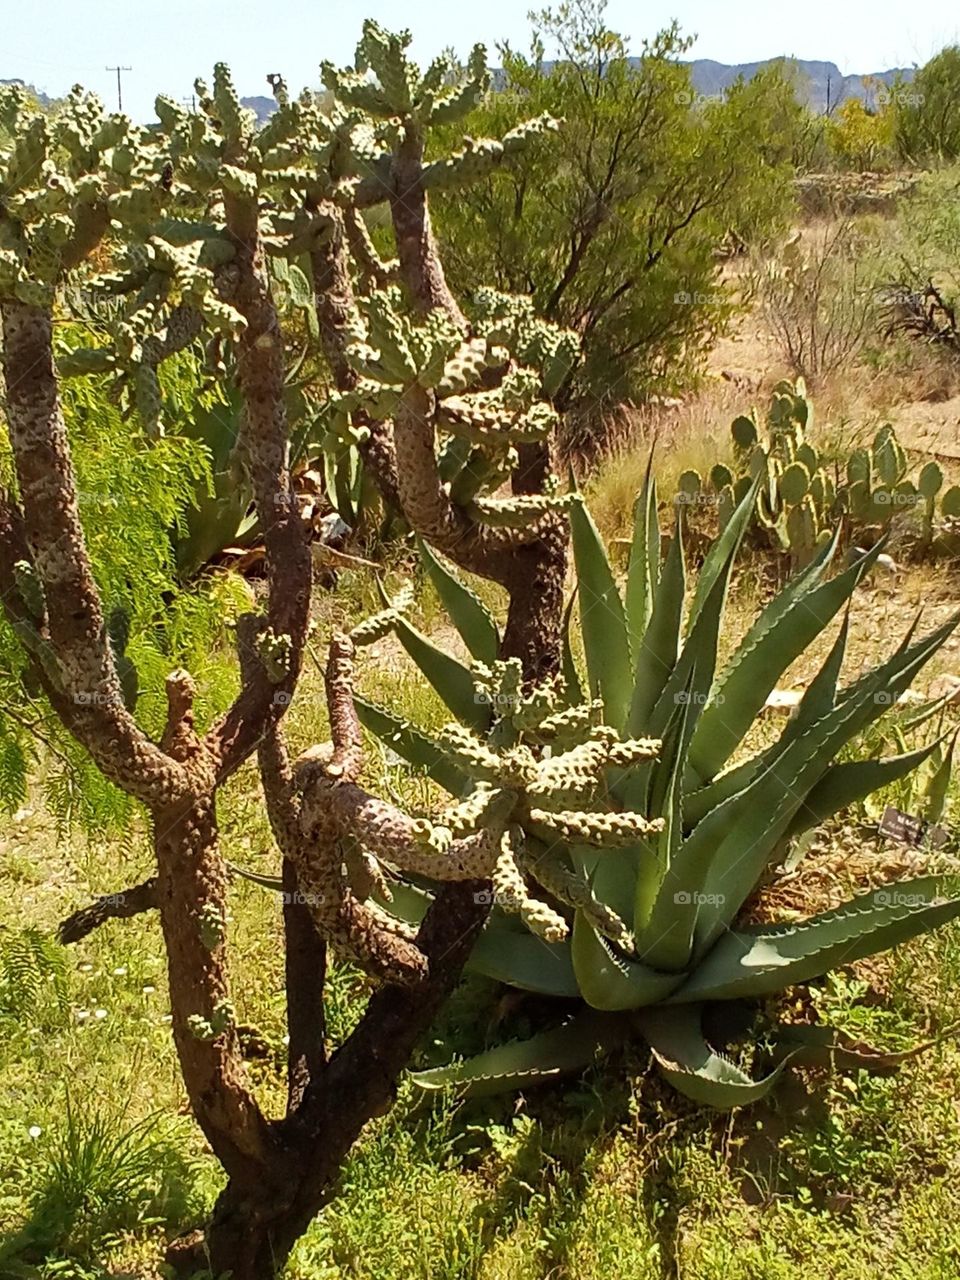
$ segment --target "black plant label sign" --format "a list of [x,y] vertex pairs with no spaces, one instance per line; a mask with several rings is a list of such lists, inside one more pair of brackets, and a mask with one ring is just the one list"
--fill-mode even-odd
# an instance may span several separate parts
[[885,810],[878,829],[880,834],[912,846],[926,845],[933,848],[939,848],[946,844],[950,834],[941,826],[929,823],[920,818],[888,805]]

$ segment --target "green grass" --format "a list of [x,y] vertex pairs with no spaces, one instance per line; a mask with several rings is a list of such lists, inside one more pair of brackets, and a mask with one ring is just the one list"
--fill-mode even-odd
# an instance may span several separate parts
[[[960,1046],[951,1035],[889,1076],[793,1072],[769,1104],[727,1117],[699,1110],[672,1094],[639,1051],[629,1051],[569,1086],[463,1105],[448,1097],[428,1103],[406,1084],[394,1113],[371,1124],[343,1173],[339,1194],[298,1244],[287,1272],[298,1280],[647,1280],[874,1280],[948,1280],[960,1273],[960,1226],[954,1205],[960,1166]],[[163,956],[155,917],[110,923],[70,950],[40,941],[70,909],[147,875],[151,857],[143,831],[101,842],[59,834],[38,790],[0,841],[0,1277],[154,1277],[164,1238],[201,1220],[222,1185],[221,1173],[187,1112],[170,1035]],[[900,1050],[949,1027],[958,1015],[960,931],[955,927],[817,985],[810,997],[820,1012],[855,1038]],[[285,1100],[280,912],[276,897],[239,878],[230,891],[237,1020],[257,1027],[269,1051],[249,1068],[266,1108],[277,1115]],[[536,1010],[475,979],[459,990],[421,1050],[422,1062],[437,1063],[527,1030]],[[262,870],[276,870],[276,857],[249,767],[231,782],[222,800],[223,848],[228,859]],[[444,719],[397,648],[386,645],[360,663],[362,689],[430,726]],[[369,983],[346,966],[335,966],[328,990],[331,1034],[339,1039],[358,1017]],[[854,619],[853,666],[894,642],[882,598],[864,595]],[[288,725],[295,750],[326,737],[319,674],[312,666]],[[863,839],[848,822],[821,849],[855,849],[850,868],[830,871],[837,882],[891,856],[890,850]],[[399,787],[410,804],[429,805],[432,791],[371,749],[366,767],[371,784]],[[336,614],[346,623],[370,605],[368,581],[323,604],[322,635]],[[746,574],[733,604],[730,641],[757,602],[758,582]],[[931,573],[900,584],[906,597],[946,598],[950,585]],[[425,628],[441,621],[427,594],[419,618]]]

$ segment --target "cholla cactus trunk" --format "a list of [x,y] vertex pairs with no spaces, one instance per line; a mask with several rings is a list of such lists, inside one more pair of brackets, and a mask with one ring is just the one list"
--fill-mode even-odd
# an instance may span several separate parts
[[464,332],[468,323],[447,285],[433,231],[422,181],[423,167],[423,139],[417,126],[408,124],[393,163],[389,199],[401,273],[419,307],[425,312],[438,308],[447,312]]
[[[331,205],[328,210],[329,232],[311,252],[310,258],[317,318],[321,341],[336,387],[342,392],[355,392],[360,381],[359,375],[346,357],[346,338],[356,307],[347,251],[343,212]],[[374,420],[360,408],[357,414],[357,425],[366,428],[370,435],[358,446],[364,465],[369,468],[382,498],[396,513],[401,510],[397,484],[396,459],[392,435],[387,424]]]

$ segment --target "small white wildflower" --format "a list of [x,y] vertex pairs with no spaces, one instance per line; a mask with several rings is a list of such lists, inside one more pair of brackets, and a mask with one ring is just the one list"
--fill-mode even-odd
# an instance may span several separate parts
[[87,973],[92,971],[94,967],[91,962],[83,962],[78,965],[78,970],[83,973]]
[[102,1008],[98,1008],[94,1011],[94,1015],[97,1020],[104,1020],[107,1016],[107,1011]]
[[127,973],[127,966],[119,966],[113,969],[113,976],[125,976]]
[[142,990],[143,994],[148,996],[154,994],[156,990],[155,986],[148,984],[143,986]]
[[39,1126],[34,1124],[29,1127],[28,1132],[30,1138],[35,1140],[41,1136],[42,1132],[42,1128]]
[[75,1016],[78,1022],[82,1022],[89,1018],[90,1015],[89,1010],[78,1009]]

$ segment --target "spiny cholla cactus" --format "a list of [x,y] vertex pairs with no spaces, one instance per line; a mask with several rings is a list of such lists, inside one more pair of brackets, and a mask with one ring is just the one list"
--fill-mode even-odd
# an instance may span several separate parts
[[[659,745],[655,740],[626,738],[598,720],[599,703],[568,707],[561,679],[525,688],[519,660],[474,665],[472,677],[476,711],[474,729],[456,723],[446,726],[436,743],[446,777],[456,779],[457,802],[431,817],[414,817],[366,792],[358,783],[359,737],[352,698],[353,656],[356,646],[374,642],[390,629],[422,645],[430,645],[404,621],[402,600],[332,642],[328,686],[332,694],[333,751],[309,752],[298,768],[298,785],[303,794],[303,823],[315,849],[298,876],[326,932],[330,932],[330,905],[341,901],[348,890],[359,896],[377,886],[383,909],[392,901],[388,877],[407,874],[438,881],[491,880],[493,897],[501,909],[519,916],[535,935],[552,944],[568,938],[568,922],[530,886],[538,882],[560,902],[576,906],[606,935],[624,943],[630,933],[623,920],[594,898],[588,881],[550,853],[557,838],[598,849],[618,849],[651,837],[661,826],[637,813],[615,812],[610,800],[609,779],[655,756]],[[331,824],[338,845],[352,850],[345,867],[327,856]],[[363,963],[355,942],[341,929],[337,942]],[[495,717],[496,729],[481,735],[479,723]]]
[[[548,897],[565,923],[545,929],[543,916],[523,915],[536,947],[495,911],[472,956],[472,968],[530,991],[583,999],[593,1012],[528,1043],[492,1051],[475,1062],[419,1074],[425,1088],[457,1083],[483,1090],[531,1082],[590,1061],[598,1047],[634,1030],[646,1037],[665,1076],[690,1097],[721,1107],[750,1102],[769,1090],[780,1068],[758,1082],[706,1045],[699,1026],[704,1002],[765,996],[915,936],[960,915],[960,901],[941,898],[936,876],[888,885],[804,922],[770,926],[743,926],[739,914],[794,840],[836,812],[921,765],[940,744],[885,760],[833,762],[838,752],[887,709],[955,628],[957,617],[920,641],[906,640],[889,660],[845,688],[838,687],[848,622],[775,743],[733,763],[775,682],[845,605],[880,551],[879,547],[829,578],[837,538],[765,608],[722,671],[716,669],[717,647],[731,567],[756,501],[756,486],[747,492],[701,570],[683,628],[685,576],[681,517],[662,565],[654,485],[648,480],[638,502],[626,589],[620,592],[590,517],[580,504],[571,513],[588,688],[586,694],[568,649],[564,681],[521,697],[511,668],[477,664],[468,671],[435,650],[398,615],[389,617],[396,634],[461,723],[431,739],[379,708],[357,701],[364,724],[447,789],[482,786],[522,795],[523,852],[509,863],[501,882],[509,912],[518,869],[523,877],[522,901]],[[476,598],[448,579],[439,593],[472,653],[482,649],[492,620],[479,621]],[[392,909],[414,920],[426,901],[408,885]],[[447,572],[433,556],[427,566],[438,586]],[[485,802],[470,791],[467,809]]]
[[[486,84],[482,49],[455,84],[442,60],[422,75],[405,57],[407,41],[367,24],[353,72],[326,74],[343,92],[328,112],[310,92],[293,100],[279,76],[272,80],[279,108],[262,130],[240,103],[226,66],[197,86],[198,111],[158,99],[159,128],[144,131],[76,93],[56,118],[41,117],[14,92],[0,99],[9,144],[0,149],[0,297],[7,418],[18,492],[0,494],[0,592],[39,688],[106,777],[149,809],[157,876],[82,918],[84,930],[115,917],[158,908],[167,949],[173,1029],[185,1088],[201,1127],[228,1175],[200,1256],[171,1245],[179,1271],[272,1275],[331,1186],[344,1156],[371,1115],[388,1106],[399,1073],[459,973],[486,914],[485,878],[470,886],[448,879],[416,928],[387,909],[408,874],[488,877],[518,907],[524,937],[549,948],[566,932],[569,902],[625,945],[626,918],[613,919],[575,868],[552,867],[542,853],[558,830],[603,849],[653,833],[643,817],[609,805],[607,771],[646,748],[633,734],[601,732],[585,713],[558,723],[555,749],[529,735],[550,731],[550,691],[529,692],[557,669],[567,529],[546,438],[555,419],[549,396],[577,353],[573,338],[538,323],[526,302],[482,296],[469,319],[449,292],[429,222],[428,191],[486,173],[552,120],[426,159],[426,129],[462,115]],[[361,733],[352,698],[352,639],[333,637],[326,677],[332,744],[292,766],[279,723],[296,690],[306,641],[312,578],[310,547],[291,482],[291,458],[306,441],[292,423],[281,296],[293,301],[322,347],[334,393],[317,429],[337,451],[337,486],[351,488],[341,458],[355,448],[387,500],[423,540],[503,586],[511,602],[505,630],[484,636],[477,681],[522,683],[529,740],[493,741],[484,730],[489,709],[474,701],[473,737],[457,739],[462,768],[471,758],[488,775],[458,789],[449,814],[394,814],[360,788]],[[203,732],[194,721],[195,680],[184,670],[168,674],[166,726],[155,742],[130,713],[135,692],[122,618],[108,619],[90,563],[57,379],[100,375],[150,436],[164,431],[176,379],[162,376],[163,361],[188,348],[180,365],[198,369],[202,342],[207,365],[232,394],[217,433],[236,431],[236,458],[261,527],[267,590],[261,613],[237,620],[241,688],[231,708]],[[254,753],[283,869],[289,1057],[287,1114],[281,1122],[264,1114],[245,1075],[230,994],[227,876],[218,843],[216,791]],[[326,944],[339,945],[380,981],[360,1026],[329,1054],[322,1010]],[[54,327],[55,290],[67,281],[93,292],[108,324],[77,349],[77,326]],[[381,255],[363,215],[378,204],[387,210],[396,256]],[[414,646],[418,641],[398,608],[387,621]]]

